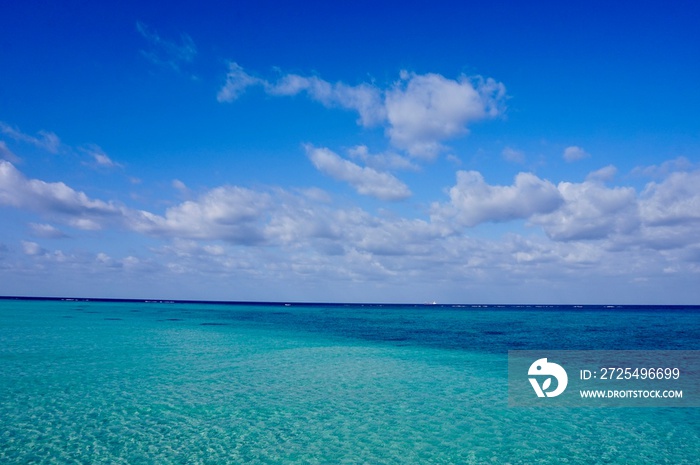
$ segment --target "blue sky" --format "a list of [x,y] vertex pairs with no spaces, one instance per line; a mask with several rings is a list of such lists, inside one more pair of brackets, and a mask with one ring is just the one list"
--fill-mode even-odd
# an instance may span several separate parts
[[700,33],[696,25],[699,7],[690,2],[644,2],[633,7],[597,1],[565,6],[559,2],[274,2],[264,1],[206,2],[164,7],[162,2],[8,2],[0,19],[0,295],[23,295],[230,300],[497,303],[700,303],[700,118]]

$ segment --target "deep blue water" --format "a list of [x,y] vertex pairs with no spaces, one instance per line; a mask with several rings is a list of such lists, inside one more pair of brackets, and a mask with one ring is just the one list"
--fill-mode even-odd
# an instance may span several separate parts
[[508,408],[507,401],[507,351],[516,349],[589,350],[700,350],[700,307],[569,307],[348,305],[160,303],[109,301],[0,300],[0,463],[582,463],[697,463],[700,456],[700,412],[697,408],[541,409]]

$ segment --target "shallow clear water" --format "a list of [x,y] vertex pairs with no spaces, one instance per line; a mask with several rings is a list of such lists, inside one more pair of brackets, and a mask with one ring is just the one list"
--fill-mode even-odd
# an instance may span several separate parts
[[512,464],[605,463],[697,463],[700,456],[700,408],[540,409],[509,408],[507,404],[507,349],[700,349],[700,310],[694,309],[479,308],[372,306],[306,306],[167,304],[156,303],[0,300],[0,463],[209,463],[508,463]]

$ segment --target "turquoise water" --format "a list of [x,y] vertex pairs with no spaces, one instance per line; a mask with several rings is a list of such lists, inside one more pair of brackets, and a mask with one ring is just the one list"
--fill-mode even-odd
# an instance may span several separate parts
[[231,463],[452,463],[541,464],[640,463],[697,464],[700,453],[700,408],[543,409],[507,407],[507,349],[700,349],[700,309],[600,308],[335,306],[229,305],[104,302],[0,300],[0,463],[210,464]]

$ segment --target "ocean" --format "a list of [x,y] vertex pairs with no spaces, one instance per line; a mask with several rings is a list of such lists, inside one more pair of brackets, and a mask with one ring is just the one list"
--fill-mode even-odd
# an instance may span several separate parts
[[508,350],[700,350],[700,307],[375,305],[164,302],[0,299],[0,464],[338,464],[697,464],[700,460],[700,408],[571,408],[511,407],[508,402]]

